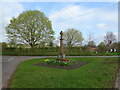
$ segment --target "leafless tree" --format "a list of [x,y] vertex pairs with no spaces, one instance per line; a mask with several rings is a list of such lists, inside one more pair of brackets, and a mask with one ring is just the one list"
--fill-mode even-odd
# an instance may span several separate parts
[[88,35],[88,43],[92,41],[94,41],[94,33],[93,32],[89,32]]
[[109,46],[110,45],[116,42],[116,37],[114,33],[112,32],[107,32],[105,36],[104,35],[104,40],[105,44]]
[[85,41],[87,44],[88,44],[92,42],[95,42],[95,34],[93,32],[89,32],[87,33],[87,37]]

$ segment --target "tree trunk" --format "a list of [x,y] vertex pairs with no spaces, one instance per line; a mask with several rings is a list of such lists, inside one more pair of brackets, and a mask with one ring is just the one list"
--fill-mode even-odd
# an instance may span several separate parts
[[32,44],[29,44],[31,48],[34,48],[35,45],[31,43]]

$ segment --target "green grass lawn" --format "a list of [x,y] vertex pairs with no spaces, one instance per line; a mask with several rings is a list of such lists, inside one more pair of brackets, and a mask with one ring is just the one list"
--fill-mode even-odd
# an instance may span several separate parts
[[[89,63],[80,67],[76,69],[70,70],[59,69],[53,68],[44,67],[40,66],[36,66],[32,65],[32,64],[40,62],[43,62],[46,58],[34,59],[22,62],[17,69],[17,70],[14,75],[13,74],[12,80],[10,84],[10,88],[110,88],[114,87],[114,85],[116,77],[116,71],[118,67],[118,58],[113,57],[109,58],[93,57],[77,57],[75,58],[67,58],[65,59],[72,60],[85,62],[89,62]],[[54,58],[47,58],[49,59],[56,59]]]

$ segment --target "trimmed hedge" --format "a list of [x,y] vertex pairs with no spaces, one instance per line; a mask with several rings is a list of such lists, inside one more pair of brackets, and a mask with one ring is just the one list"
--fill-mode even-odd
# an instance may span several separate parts
[[[25,56],[57,56],[59,54],[60,48],[58,47],[44,47],[40,48],[7,48],[2,50],[2,55],[10,55]],[[82,55],[86,56],[91,55],[120,55],[120,53],[95,53],[95,50],[94,52],[90,52],[86,49],[87,50],[80,48],[82,47],[74,47],[70,48],[64,48],[65,55],[70,56],[78,56]]]

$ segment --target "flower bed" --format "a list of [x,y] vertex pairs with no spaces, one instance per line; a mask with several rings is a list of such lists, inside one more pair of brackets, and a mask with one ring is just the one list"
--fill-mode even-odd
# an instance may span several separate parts
[[52,60],[46,59],[44,60],[46,65],[51,65],[64,66],[68,66],[76,63],[74,62],[76,61],[70,61],[66,59],[60,59]]
[[88,63],[89,62],[76,62],[72,60],[63,59],[59,59],[53,60],[45,59],[44,62],[39,63],[35,64],[32,65],[34,65],[46,67],[55,68],[64,69],[68,70],[77,68]]

